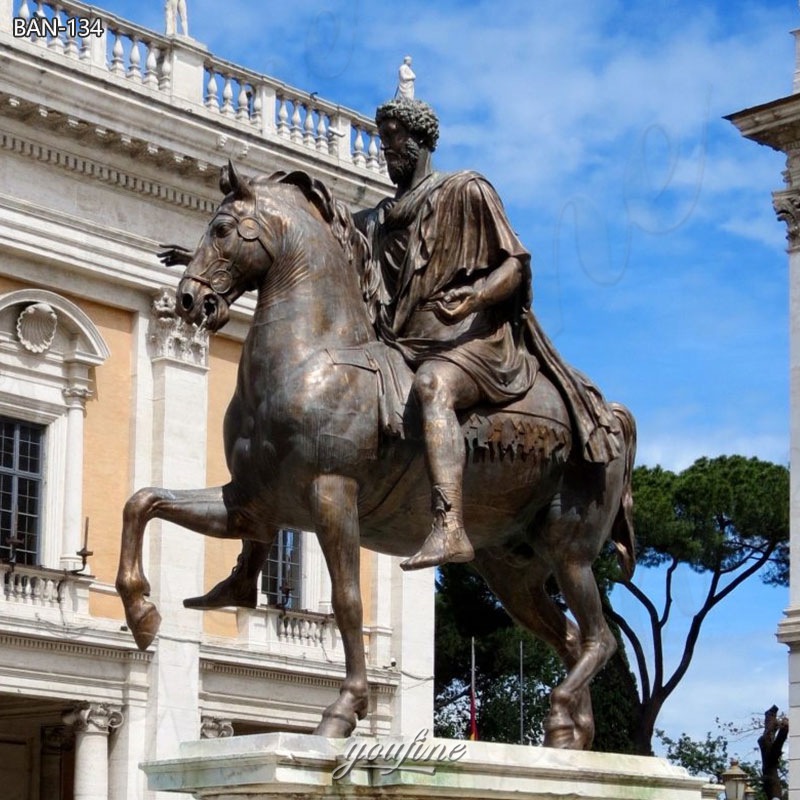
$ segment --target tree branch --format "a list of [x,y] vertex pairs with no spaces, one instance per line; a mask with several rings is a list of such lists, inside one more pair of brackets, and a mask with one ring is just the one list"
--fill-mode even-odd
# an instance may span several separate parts
[[650,680],[643,646],[640,640],[625,618],[614,610],[607,594],[602,593],[602,603],[605,616],[618,626],[630,643],[633,650],[639,674],[640,689],[642,696],[641,700],[642,704],[649,702],[651,694]]

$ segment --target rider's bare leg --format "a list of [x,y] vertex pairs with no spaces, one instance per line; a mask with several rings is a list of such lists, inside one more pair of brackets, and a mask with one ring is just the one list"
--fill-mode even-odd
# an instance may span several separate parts
[[419,551],[400,565],[405,570],[419,569],[451,562],[463,562],[472,560],[474,551],[464,529],[462,505],[462,488],[465,457],[465,446],[456,411],[475,405],[481,398],[480,390],[471,377],[459,367],[449,362],[432,360],[423,363],[416,372],[413,387],[421,408],[428,469],[432,486],[432,502],[434,518],[431,531]]
[[185,608],[200,609],[212,609],[230,606],[246,608],[255,608],[257,604],[258,590],[258,579],[272,544],[260,541],[244,540],[242,550],[230,575],[204,595],[183,600]]

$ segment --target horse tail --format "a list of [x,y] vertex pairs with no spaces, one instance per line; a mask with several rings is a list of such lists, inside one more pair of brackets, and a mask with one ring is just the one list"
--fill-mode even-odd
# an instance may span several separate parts
[[611,402],[610,407],[621,428],[624,444],[624,459],[623,488],[619,507],[612,526],[611,537],[617,552],[618,561],[623,574],[628,580],[632,577],[636,564],[635,535],[633,520],[633,504],[632,479],[636,450],[636,425],[633,416],[625,406]]

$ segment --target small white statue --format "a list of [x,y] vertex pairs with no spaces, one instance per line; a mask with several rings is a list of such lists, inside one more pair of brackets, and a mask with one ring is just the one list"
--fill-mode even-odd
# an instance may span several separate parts
[[414,99],[414,84],[416,76],[411,67],[412,60],[412,56],[405,56],[401,65],[398,71],[398,86],[395,96],[404,99]]
[[166,0],[165,5],[165,14],[166,36],[174,36],[177,32],[177,21],[180,17],[181,31],[184,36],[188,36],[188,17],[187,13],[186,0]]

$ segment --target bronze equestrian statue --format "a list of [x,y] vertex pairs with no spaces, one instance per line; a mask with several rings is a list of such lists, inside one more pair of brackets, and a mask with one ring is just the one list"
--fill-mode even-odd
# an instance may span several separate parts
[[[516,621],[552,645],[567,666],[567,677],[552,693],[544,744],[579,749],[591,746],[593,726],[588,684],[617,646],[604,620],[591,564],[611,536],[627,574],[634,565],[631,484],[636,429],[629,411],[616,404],[606,405],[592,383],[562,362],[530,311],[530,257],[513,232],[494,189],[476,173],[437,174],[429,160],[439,133],[433,110],[418,100],[395,100],[379,108],[376,121],[396,196],[353,216],[320,183],[301,172],[247,180],[230,164],[220,183],[226,196],[191,259],[173,249],[164,256],[167,263],[187,263],[176,304],[182,318],[216,331],[227,322],[229,306],[248,289],[258,291],[257,309],[242,351],[236,390],[225,417],[224,440],[231,481],[223,487],[188,491],[141,489],[126,504],[117,587],[138,646],[148,647],[160,623],[140,561],[145,523],[159,517],[210,536],[244,539],[245,549],[230,577],[188,606],[255,605],[257,575],[278,531],[285,526],[317,533],[331,576],[333,609],[345,649],[346,677],[337,700],[324,711],[317,734],[348,737],[368,706],[359,581],[359,546],[407,558],[406,570],[470,559]],[[544,588],[553,575],[578,625],[569,620]]]

